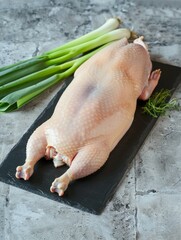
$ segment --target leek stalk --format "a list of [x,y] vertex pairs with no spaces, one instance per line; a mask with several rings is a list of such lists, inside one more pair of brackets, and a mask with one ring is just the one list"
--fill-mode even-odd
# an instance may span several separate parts
[[131,35],[130,30],[124,28],[116,29],[120,25],[120,20],[117,18],[113,18],[108,20],[99,28],[87,34],[61,46],[36,57],[13,64],[0,68],[0,112],[6,112],[18,109],[47,89],[60,81],[73,74],[78,67],[102,48],[114,41],[125,37],[130,39]]

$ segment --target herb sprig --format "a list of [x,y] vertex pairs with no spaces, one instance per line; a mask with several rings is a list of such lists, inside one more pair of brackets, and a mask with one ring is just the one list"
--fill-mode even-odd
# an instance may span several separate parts
[[148,100],[143,108],[143,112],[147,114],[148,114],[154,118],[158,118],[161,115],[165,115],[165,113],[169,110],[180,110],[180,106],[178,100],[179,99],[174,98],[170,100],[169,100],[171,96],[171,90],[166,89],[162,89],[158,92],[155,92]]

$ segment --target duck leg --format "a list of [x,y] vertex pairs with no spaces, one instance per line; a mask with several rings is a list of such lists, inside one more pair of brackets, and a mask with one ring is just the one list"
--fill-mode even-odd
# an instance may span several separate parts
[[28,180],[31,176],[33,173],[35,164],[43,157],[44,157],[46,149],[47,142],[46,139],[44,132],[44,127],[42,124],[40,127],[36,129],[30,137],[27,143],[26,152],[26,159],[24,165],[16,167],[16,178],[20,179],[21,178],[25,180]]
[[94,143],[94,144],[86,146],[79,151],[73,160],[71,164],[69,169],[61,176],[60,177],[55,179],[50,189],[51,192],[56,192],[61,196],[63,195],[68,186],[71,181],[87,176],[95,172],[104,165],[108,157],[109,152],[106,145],[101,143],[97,144],[98,143]]

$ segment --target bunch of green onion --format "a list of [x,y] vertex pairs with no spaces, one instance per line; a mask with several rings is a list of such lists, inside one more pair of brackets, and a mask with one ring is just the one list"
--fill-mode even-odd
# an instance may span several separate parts
[[18,109],[50,87],[73,74],[78,67],[102,48],[114,41],[125,37],[130,38],[131,34],[130,30],[126,28],[118,28],[120,24],[120,20],[117,18],[111,18],[104,23],[101,27],[89,33],[58,47],[39,56],[33,57],[27,60],[21,61],[17,63],[0,68],[0,112],[9,112]]

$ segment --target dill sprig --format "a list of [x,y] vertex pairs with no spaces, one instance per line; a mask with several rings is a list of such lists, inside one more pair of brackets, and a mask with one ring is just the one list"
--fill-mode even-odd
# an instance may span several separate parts
[[169,100],[171,96],[171,91],[167,89],[161,89],[161,91],[154,93],[148,100],[143,108],[143,112],[150,115],[154,118],[158,118],[160,115],[164,115],[165,114],[167,110],[179,110],[180,108],[180,106],[177,99],[175,98]]

